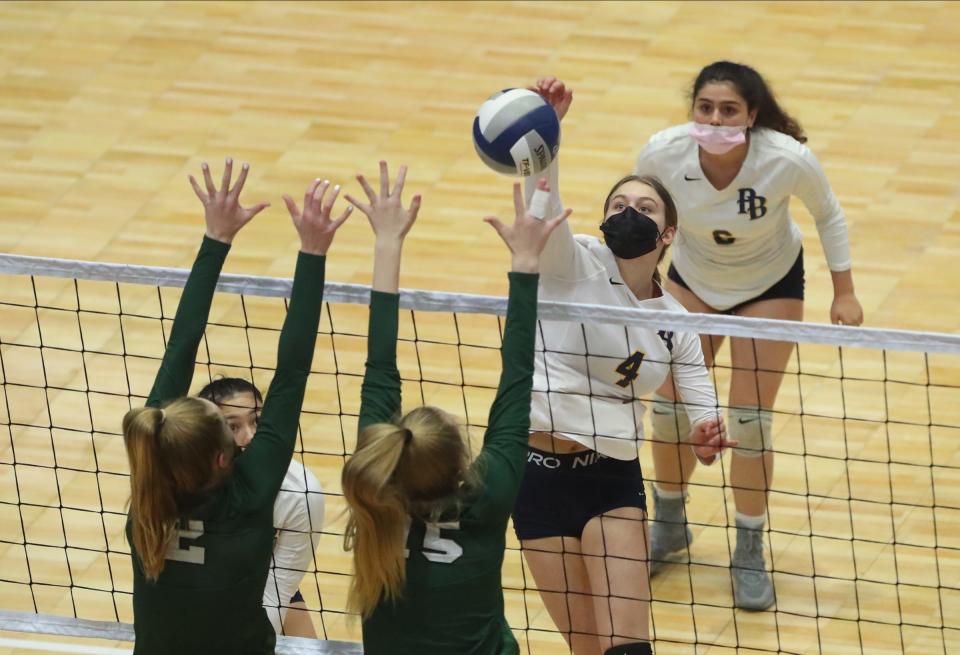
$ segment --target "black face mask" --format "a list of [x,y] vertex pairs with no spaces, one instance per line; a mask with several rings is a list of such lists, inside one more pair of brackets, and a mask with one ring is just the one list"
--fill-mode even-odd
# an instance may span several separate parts
[[624,259],[633,259],[649,253],[656,249],[658,241],[661,235],[657,224],[651,218],[632,207],[628,207],[622,211],[609,217],[600,225],[600,229],[604,236],[606,244],[615,256]]

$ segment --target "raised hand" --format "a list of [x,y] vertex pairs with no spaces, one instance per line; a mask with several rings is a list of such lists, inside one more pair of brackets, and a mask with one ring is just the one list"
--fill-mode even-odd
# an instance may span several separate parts
[[301,251],[308,254],[325,255],[331,244],[337,230],[349,217],[353,209],[349,205],[337,219],[331,219],[332,209],[341,187],[336,184],[326,200],[324,197],[330,185],[330,181],[315,179],[305,191],[302,213],[290,195],[283,196],[285,203],[301,240]]
[[[515,183],[514,188],[515,219],[513,225],[507,226],[495,216],[487,216],[483,220],[494,227],[513,255],[512,270],[518,272],[537,272],[539,268],[539,257],[552,231],[571,214],[572,210],[568,209],[561,215],[551,219],[545,220],[530,213],[525,206],[520,183]],[[549,193],[549,187],[546,179],[540,179],[534,197],[540,193]]]
[[546,76],[538,79],[533,86],[527,88],[539,94],[552,105],[561,121],[568,111],[573,99],[573,90],[567,88],[564,82],[553,76]]
[[219,189],[214,184],[208,164],[203,162],[202,169],[206,190],[205,194],[192,174],[187,177],[195,193],[203,204],[205,210],[206,232],[208,237],[229,244],[244,225],[269,205],[269,203],[261,203],[249,208],[242,207],[239,203],[239,196],[246,180],[250,165],[244,162],[241,172],[232,188],[230,186],[233,161],[228,157],[225,162],[221,185]]
[[378,196],[362,174],[355,176],[368,197],[369,204],[362,203],[347,193],[345,198],[366,215],[375,234],[378,244],[390,242],[401,243],[415,221],[421,204],[421,195],[415,195],[408,208],[404,209],[401,197],[407,171],[406,165],[400,167],[393,190],[389,189],[389,178],[387,161],[380,161],[380,192]]
[[706,465],[713,464],[716,458],[725,448],[736,447],[739,442],[734,440],[727,440],[725,428],[722,419],[718,418],[700,422],[692,427],[688,440],[700,462]]

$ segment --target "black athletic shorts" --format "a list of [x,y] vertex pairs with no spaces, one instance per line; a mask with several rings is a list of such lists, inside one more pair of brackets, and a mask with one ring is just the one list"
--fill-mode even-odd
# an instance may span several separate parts
[[[732,314],[742,307],[762,300],[781,299],[793,299],[804,300],[804,291],[805,283],[803,259],[803,252],[802,248],[796,260],[785,276],[761,294],[721,312],[725,314]],[[685,289],[690,290],[690,288],[681,277],[671,262],[667,275],[670,279]]]
[[639,459],[627,461],[610,458],[589,450],[570,454],[555,454],[529,448],[524,476],[513,513],[515,534],[522,540],[559,536],[580,538],[588,520],[618,508],[636,507],[646,511],[646,498]]

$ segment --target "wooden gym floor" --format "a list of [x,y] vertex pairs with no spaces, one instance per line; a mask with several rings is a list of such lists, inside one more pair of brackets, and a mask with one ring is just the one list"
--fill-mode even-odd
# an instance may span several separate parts
[[[799,118],[848,216],[855,278],[868,326],[955,332],[960,233],[960,3],[398,3],[0,3],[0,252],[180,267],[189,266],[202,233],[202,214],[185,178],[206,159],[218,174],[225,155],[253,166],[243,199],[274,203],[236,240],[227,272],[289,276],[298,243],[280,197],[299,194],[314,177],[329,178],[357,194],[354,172],[374,176],[378,159],[410,166],[407,189],[424,195],[424,209],[405,250],[403,287],[503,295],[508,256],[481,216],[510,214],[510,180],[488,172],[474,155],[469,131],[475,109],[491,92],[555,73],[575,89],[575,103],[563,126],[563,195],[576,231],[595,233],[603,197],[652,132],[686,120],[686,90],[700,67],[721,57],[755,65],[769,80],[786,108]],[[843,412],[837,408],[837,383],[793,379],[786,381],[778,411],[816,413],[824,418],[778,420],[777,438],[783,449],[771,511],[780,613],[742,614],[731,611],[721,469],[701,472],[689,512],[699,528],[693,568],[675,567],[654,585],[658,653],[939,653],[960,652],[960,632],[919,626],[959,625],[960,597],[943,589],[960,587],[960,518],[956,468],[960,462],[956,429],[890,431],[884,417],[960,427],[958,395],[946,386],[928,413],[923,386],[898,390],[883,382],[846,386]],[[331,281],[370,283],[372,238],[359,214],[337,236],[327,269]],[[799,201],[793,206],[806,240],[807,321],[826,322],[832,293],[813,223]],[[507,591],[511,625],[536,627],[520,641],[532,653],[563,652],[534,592]],[[314,609],[323,594],[323,625],[329,638],[358,638],[341,619],[343,577],[326,573],[303,592]],[[45,462],[51,443],[48,431],[36,443],[25,433],[0,438],[1,494],[9,498],[13,441],[19,457]],[[960,385],[956,359],[892,356],[888,365],[913,381],[932,371],[935,384]],[[338,545],[340,499],[331,495],[318,563],[325,572],[346,572],[350,564]],[[303,438],[306,451],[341,447],[350,426],[327,428],[319,417]],[[836,351],[801,347],[804,366],[837,377]],[[306,455],[327,490],[337,491],[340,457]],[[39,511],[23,516],[32,541],[61,530],[58,517]],[[884,380],[873,352],[845,361],[845,375]],[[109,576],[102,560],[71,560],[71,574],[93,585]],[[30,380],[37,370],[23,350],[7,351],[7,377]],[[533,586],[513,550],[505,565],[505,587]],[[24,609],[23,586],[0,582],[0,609]],[[79,473],[59,483],[80,504],[97,489]],[[25,549],[0,545],[0,577],[22,576],[12,563]],[[46,611],[73,614],[66,593],[42,592]],[[362,340],[336,344],[351,366],[362,365]],[[431,386],[424,399],[455,408],[463,399]],[[48,503],[49,481],[40,474],[24,492]],[[101,466],[124,465],[114,443],[97,452]],[[23,339],[25,327],[4,317],[4,344]],[[363,329],[365,312],[337,307],[345,324]],[[18,516],[2,515],[3,539],[20,530]],[[102,616],[98,599],[81,600],[80,615]],[[3,298],[23,294],[22,282],[4,278]],[[106,405],[97,420],[118,422],[122,409]],[[121,556],[110,564],[120,584],[129,577]],[[329,402],[318,382],[312,395],[318,412]],[[214,316],[231,317],[237,304],[224,299]],[[478,319],[476,338],[483,346],[491,325]],[[262,315],[279,323],[278,307],[263,302]],[[82,396],[54,399],[68,414]],[[122,504],[123,484],[111,494],[114,509]],[[857,498],[885,498],[881,508]],[[39,291],[58,299],[62,286]],[[79,373],[66,362],[63,379]],[[481,417],[485,397],[474,401]]]

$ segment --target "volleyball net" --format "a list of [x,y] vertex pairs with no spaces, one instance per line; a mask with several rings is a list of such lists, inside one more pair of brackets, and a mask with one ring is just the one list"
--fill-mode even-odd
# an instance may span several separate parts
[[[652,583],[652,629],[658,653],[743,652],[782,653],[960,653],[960,336],[543,302],[539,316],[582,326],[600,323],[795,343],[774,410],[773,446],[777,458],[764,543],[778,598],[774,610],[747,613],[733,607],[729,562],[736,542],[728,455],[718,465],[696,471],[685,511],[694,536],[688,561],[667,567]],[[0,254],[0,629],[130,640],[132,573],[124,529],[130,481],[119,421],[127,410],[143,403],[153,383],[187,271]],[[344,611],[352,557],[342,549],[344,523],[340,472],[355,443],[366,344],[368,287],[327,283],[319,336],[303,409],[295,458],[315,475],[323,490],[309,490],[326,504],[324,526],[309,526],[318,546],[298,588],[320,642],[281,638],[281,652],[358,652],[359,627]],[[406,407],[432,403],[460,416],[477,453],[497,383],[505,298],[404,290],[402,294],[398,358]],[[198,357],[192,393],[217,376],[242,377],[268,389],[291,280],[224,274]],[[508,531],[503,577],[507,618],[526,654],[564,652],[563,639],[547,613],[512,531]],[[711,371],[724,410],[732,371],[726,346]],[[647,481],[655,478],[648,445],[639,451]]]

